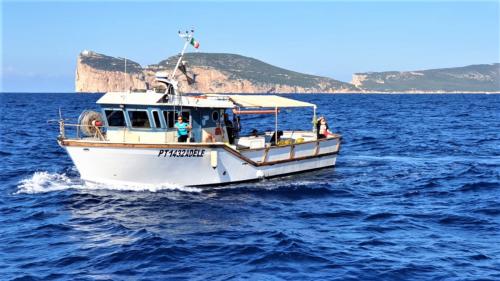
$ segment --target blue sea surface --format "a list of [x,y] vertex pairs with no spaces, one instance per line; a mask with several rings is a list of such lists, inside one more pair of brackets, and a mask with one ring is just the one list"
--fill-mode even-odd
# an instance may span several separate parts
[[[343,135],[342,149],[335,168],[254,182],[201,189],[196,187],[164,186],[156,189],[134,190],[118,186],[91,185],[83,183],[70,159],[56,142],[59,124],[46,121],[58,118],[58,108],[73,123],[83,109],[96,109],[95,102],[101,95],[91,94],[24,94],[2,93],[0,99],[0,280],[500,280],[500,95],[291,95],[295,98],[316,103],[320,114],[326,116],[332,130]],[[283,111],[279,121],[284,128],[311,129],[310,114],[307,110]],[[272,128],[275,119],[243,116],[245,130]],[[185,176],[195,176],[197,172],[186,169]]]

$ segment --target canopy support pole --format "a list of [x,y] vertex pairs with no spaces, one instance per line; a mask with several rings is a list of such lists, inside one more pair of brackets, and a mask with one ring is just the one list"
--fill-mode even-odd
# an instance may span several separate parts
[[316,106],[314,106],[313,109],[313,118],[312,122],[313,126],[313,132],[316,133],[317,133],[316,131],[317,129],[315,128],[317,128],[316,124],[317,120],[316,113]]
[[278,142],[278,107],[275,107],[275,143],[277,146]]

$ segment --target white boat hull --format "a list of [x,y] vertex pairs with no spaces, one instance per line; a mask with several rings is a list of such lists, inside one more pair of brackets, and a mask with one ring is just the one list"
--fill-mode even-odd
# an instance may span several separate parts
[[[201,146],[191,146],[141,147],[98,145],[81,143],[77,145],[63,145],[80,173],[82,180],[107,184],[140,185],[149,185],[153,186],[168,185],[196,186],[203,185],[212,185],[253,180],[318,169],[335,165],[340,139],[329,146],[322,148],[326,153],[321,154],[316,151],[311,150],[309,156],[305,155],[295,159],[288,157],[280,159],[282,152],[278,149],[269,149],[264,157],[275,159],[274,161],[258,163],[251,154],[247,156],[231,150],[223,145]],[[301,151],[297,146],[293,151]]]

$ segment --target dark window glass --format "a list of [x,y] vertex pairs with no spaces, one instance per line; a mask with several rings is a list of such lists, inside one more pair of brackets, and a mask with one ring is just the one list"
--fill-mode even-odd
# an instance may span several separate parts
[[130,117],[132,127],[137,128],[151,128],[147,112],[145,111],[129,111],[129,119]]
[[123,127],[127,125],[126,124],[123,112],[122,110],[105,110],[105,113],[107,120],[109,126],[119,127]]
[[163,113],[164,119],[167,125],[167,128],[173,128],[176,121],[174,117],[174,112],[172,111],[163,111]]
[[[190,117],[190,112],[186,111],[183,111],[181,115],[183,117],[183,121],[189,123]],[[175,122],[177,122],[178,115],[179,115],[177,111],[175,114]]]
[[159,115],[158,111],[152,111],[155,124],[156,129],[157,128],[161,128],[160,118]]
[[218,121],[219,119],[219,112],[217,111],[213,111],[212,114],[212,120],[214,121]]

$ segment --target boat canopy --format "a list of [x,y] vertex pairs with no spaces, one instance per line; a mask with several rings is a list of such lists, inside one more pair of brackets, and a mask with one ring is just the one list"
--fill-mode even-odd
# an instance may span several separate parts
[[166,105],[175,106],[193,107],[212,108],[232,108],[235,106],[231,101],[217,97],[209,98],[205,98],[186,96],[170,96],[166,101],[164,98],[166,94],[150,92],[145,93],[141,92],[108,92],[97,101],[97,104],[111,104],[134,105],[139,105],[162,106]]
[[311,103],[296,100],[279,96],[273,95],[229,95],[229,99],[238,106],[248,108],[275,108],[298,107],[312,107],[316,108],[316,105]]
[[146,93],[122,92],[108,92],[100,98],[97,102],[97,104],[125,104],[146,105],[150,105],[155,104],[161,99],[163,95],[158,93],[152,93],[144,94]]
[[97,101],[97,104],[106,104],[151,105],[169,105],[191,107],[226,108],[234,108],[235,106],[245,108],[280,108],[303,107],[311,107],[316,108],[315,104],[296,100],[275,95],[251,95],[247,94],[235,95],[231,95],[209,94],[204,97],[180,96],[171,96],[168,100],[163,100],[165,94],[157,93],[146,93],[108,92]]

